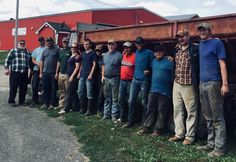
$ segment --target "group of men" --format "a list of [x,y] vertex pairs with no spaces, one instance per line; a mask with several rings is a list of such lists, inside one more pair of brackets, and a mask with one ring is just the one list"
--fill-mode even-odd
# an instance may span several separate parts
[[[137,110],[136,103],[138,95],[140,94],[142,106],[142,129],[136,133],[140,135],[150,132],[156,137],[161,135],[165,130],[165,124],[170,105],[173,102],[174,111],[175,135],[168,140],[174,142],[183,141],[183,145],[191,145],[195,140],[196,128],[198,117],[199,97],[203,115],[206,120],[208,132],[207,145],[196,147],[200,150],[211,151],[208,155],[210,157],[219,157],[225,155],[225,151],[226,130],[223,109],[223,96],[228,93],[227,71],[225,62],[226,56],[223,43],[218,39],[212,37],[211,28],[208,23],[201,23],[197,29],[201,40],[199,45],[191,42],[189,38],[189,33],[186,29],[177,32],[178,43],[176,46],[176,52],[173,57],[166,56],[166,47],[162,44],[156,45],[152,51],[145,48],[145,40],[141,37],[137,37],[135,43],[137,49],[134,53],[131,42],[125,42],[123,45],[123,54],[117,50],[117,44],[114,39],[110,39],[107,43],[108,52],[103,53],[103,47],[99,44],[93,51],[91,40],[87,39],[83,42],[84,51],[80,53],[81,63],[77,76],[78,80],[79,110],[87,115],[93,115],[96,111],[103,115],[102,120],[112,119],[115,122],[119,121],[125,124],[121,127],[126,128],[132,127],[135,122],[135,114]],[[60,49],[55,46],[52,38],[46,38],[47,46],[45,48],[45,41],[43,37],[39,38],[40,45],[32,54],[32,61],[34,65],[32,83],[33,99],[32,106],[38,103],[37,88],[41,77],[42,78],[44,93],[44,103],[43,108],[55,108],[56,102],[56,87],[55,80],[58,80],[59,90],[59,107],[61,110],[59,114],[65,113],[64,108],[64,103],[68,79],[66,74],[67,60],[71,54],[67,39],[63,39],[63,48]],[[17,88],[19,87],[19,104],[24,104],[25,96],[27,89],[28,68],[30,67],[30,54],[25,47],[25,40],[20,40],[18,48],[10,51],[5,61],[6,75],[10,75],[10,89],[9,104],[15,104],[15,100]],[[185,112],[187,112],[187,116],[185,119]]]

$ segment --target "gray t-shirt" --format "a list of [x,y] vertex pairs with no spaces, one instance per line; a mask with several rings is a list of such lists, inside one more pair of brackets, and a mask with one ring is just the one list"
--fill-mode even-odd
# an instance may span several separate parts
[[104,73],[105,75],[105,77],[111,77],[109,78],[113,77],[120,76],[120,71],[122,59],[122,54],[120,52],[116,51],[110,52],[108,50],[108,52],[104,54],[103,58],[103,62],[101,63],[104,65],[105,69]]
[[46,73],[56,73],[57,62],[59,61],[59,48],[55,46],[50,48],[48,47],[47,47],[44,49],[42,54],[41,61],[43,61],[43,72]]

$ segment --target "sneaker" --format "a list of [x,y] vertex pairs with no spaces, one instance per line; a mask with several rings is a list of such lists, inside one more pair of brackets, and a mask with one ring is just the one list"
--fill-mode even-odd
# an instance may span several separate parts
[[153,137],[157,137],[161,136],[161,132],[160,132],[156,130],[150,135]]
[[60,106],[59,106],[55,107],[54,106],[54,110],[59,110],[64,108]]
[[204,151],[209,151],[213,149],[213,147],[209,145],[203,145],[205,146],[200,146],[196,147],[197,150]]
[[44,104],[39,108],[42,109],[47,109],[49,107],[45,104]]
[[148,128],[144,128],[146,127],[143,128],[136,133],[138,135],[143,135],[149,133],[149,132]]
[[187,139],[186,138],[183,142],[183,145],[192,145],[193,143],[194,142]]
[[123,125],[122,128],[129,128],[133,126],[133,124],[128,122],[128,123]]
[[213,152],[208,153],[208,155],[207,156],[211,158],[217,158],[221,157],[225,155],[225,152],[224,151],[216,150],[211,151]]
[[67,113],[65,111],[65,110],[62,109],[62,110],[57,113],[60,115]]
[[105,116],[99,121],[105,121],[110,119],[110,117]]
[[51,104],[48,108],[49,110],[53,110],[54,108],[53,104],[52,106]]
[[36,105],[35,101],[34,103],[33,101],[29,106],[29,108],[34,108]]
[[175,136],[168,139],[170,140],[167,141],[173,142],[177,142],[182,140],[182,139]]

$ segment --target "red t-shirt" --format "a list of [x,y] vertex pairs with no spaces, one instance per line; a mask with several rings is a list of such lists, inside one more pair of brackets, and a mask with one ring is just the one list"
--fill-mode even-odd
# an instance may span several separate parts
[[134,75],[135,61],[135,53],[133,53],[129,55],[128,55],[124,53],[123,52],[123,57],[121,65],[121,80],[132,80]]

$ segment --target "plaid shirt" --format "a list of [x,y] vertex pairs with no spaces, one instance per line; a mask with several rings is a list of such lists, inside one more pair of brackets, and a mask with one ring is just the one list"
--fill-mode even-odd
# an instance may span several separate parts
[[191,64],[190,60],[189,47],[188,47],[185,49],[180,48],[176,54],[175,59],[176,64],[175,75],[175,80],[177,83],[187,85],[192,84],[191,73]]
[[23,73],[28,71],[30,64],[29,66],[30,62],[30,54],[28,50],[26,49],[12,49],[8,54],[4,64],[5,68],[11,69],[10,70],[10,71]]

